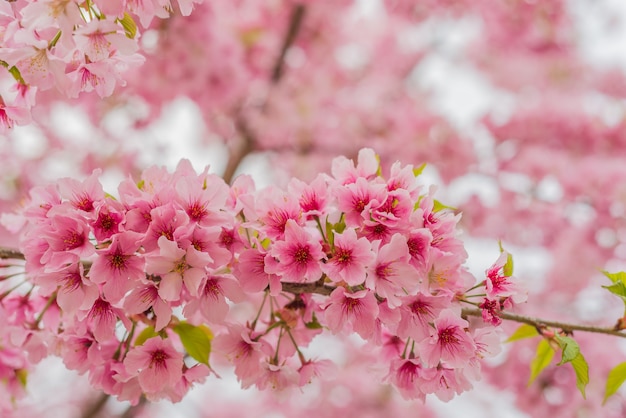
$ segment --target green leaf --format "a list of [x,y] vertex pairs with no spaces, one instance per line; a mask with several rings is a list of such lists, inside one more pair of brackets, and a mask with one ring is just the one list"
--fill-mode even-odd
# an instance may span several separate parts
[[127,13],[125,11],[123,18],[121,19],[117,19],[121,24],[125,31],[126,36],[131,39],[134,39],[137,33],[137,26],[135,22],[131,16]]
[[554,349],[550,345],[546,339],[542,339],[537,346],[536,355],[532,362],[530,366],[531,370],[531,375],[528,384],[529,385],[533,382],[540,373],[543,370],[549,365],[553,358],[555,353]]
[[620,282],[624,284],[626,284],[626,272],[610,273],[606,271],[601,272],[614,283],[618,283]]
[[610,371],[607,380],[605,390],[605,394],[603,403],[605,403],[610,396],[617,392],[617,391],[626,380],[626,362],[624,362],[619,364]]
[[576,384],[583,397],[586,398],[585,391],[586,386],[589,382],[588,365],[583,355],[579,352],[577,356],[570,362],[575,372],[576,376]]
[[505,342],[512,342],[514,341],[532,337],[539,335],[538,331],[534,326],[526,324],[522,324]]
[[158,332],[157,334],[153,326],[149,326],[146,328],[136,337],[135,342],[135,346],[140,346],[144,344],[148,339],[158,336]]
[[417,177],[422,174],[427,165],[427,163],[423,163],[418,167],[413,169],[414,176]]
[[181,322],[174,327],[174,332],[178,334],[185,349],[190,356],[202,364],[209,365],[209,355],[211,351],[211,341],[213,336],[209,328],[203,325],[195,326],[185,322]]
[[580,348],[577,342],[573,338],[565,336],[556,335],[555,339],[559,345],[562,350],[562,356],[561,361],[557,364],[560,365],[573,361],[580,353]]
[[608,286],[601,286],[604,288],[608,290],[612,293],[620,297],[626,304],[626,286],[625,284],[621,282],[617,282],[612,285]]

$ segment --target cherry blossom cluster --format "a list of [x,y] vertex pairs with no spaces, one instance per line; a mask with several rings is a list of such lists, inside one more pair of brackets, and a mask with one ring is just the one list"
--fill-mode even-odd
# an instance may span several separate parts
[[[525,293],[511,274],[510,257],[505,251],[487,272],[485,280],[479,282],[462,266],[467,255],[455,229],[460,217],[432,198],[432,190],[424,190],[418,181],[419,169],[394,163],[387,178],[383,178],[378,158],[370,148],[360,151],[357,164],[343,156],[334,160],[331,175],[321,174],[309,184],[293,178],[284,191],[274,187],[256,192],[250,176],[239,176],[231,187],[206,169],[198,175],[186,160],[172,173],[156,167],[145,170],[139,182],[127,179],[118,187],[118,199],[104,192],[96,171],[84,181],[65,178],[50,186],[35,188],[19,215],[3,217],[4,226],[20,231],[27,279],[3,294],[1,301],[10,327],[21,325],[20,338],[6,339],[1,346],[21,349],[37,360],[51,353],[60,356],[68,368],[88,375],[92,385],[135,404],[142,394],[152,399],[180,400],[193,384],[204,380],[213,370],[208,361],[231,361],[242,386],[278,390],[306,385],[313,379],[331,376],[334,362],[305,352],[317,334],[358,335],[365,345],[379,352],[376,359],[388,372],[381,378],[395,386],[406,399],[423,399],[432,392],[445,401],[470,388],[472,380],[479,378],[480,360],[499,351],[498,312],[523,300]],[[484,321],[470,322],[462,316],[462,305],[482,306]]]
[[136,19],[145,29],[155,17],[166,18],[177,10],[184,15],[189,15],[198,0],[179,0],[174,5],[169,0],[129,1],[89,0],[85,1],[67,0],[19,0],[1,2],[0,7],[0,20],[2,28],[0,35],[0,63],[4,68],[0,73],[0,84],[4,87],[0,96],[0,134],[16,124],[21,125],[29,123],[31,119],[30,109],[35,105],[37,93],[54,88],[66,98],[76,98],[82,92],[96,92],[100,98],[110,96],[116,86],[126,85],[122,75],[127,69],[141,64],[144,60],[137,52],[139,48]]

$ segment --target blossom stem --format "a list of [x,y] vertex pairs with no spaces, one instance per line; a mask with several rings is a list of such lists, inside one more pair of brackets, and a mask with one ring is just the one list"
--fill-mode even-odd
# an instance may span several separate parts
[[[529,317],[508,312],[500,312],[498,315],[501,319],[511,321],[527,324],[539,328],[546,327],[554,327],[566,332],[570,332],[577,331],[612,335],[626,338],[626,332],[622,332],[618,331],[613,328],[599,327],[595,326],[575,324]],[[462,316],[476,316],[481,317],[483,312],[479,309],[473,308],[462,308]]]
[[256,316],[251,325],[251,329],[254,330],[259,319],[264,305],[266,301],[269,292],[267,289],[266,291]]
[[45,306],[44,306],[42,310],[38,315],[33,325],[33,329],[36,329],[41,321],[45,313],[51,306],[56,300],[57,294],[55,291],[48,299]]

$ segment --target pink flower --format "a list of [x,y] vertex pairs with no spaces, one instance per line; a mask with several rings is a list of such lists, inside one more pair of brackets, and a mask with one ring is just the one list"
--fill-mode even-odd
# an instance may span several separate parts
[[224,212],[221,211],[225,206],[228,195],[228,187],[221,178],[214,175],[207,175],[203,180],[187,177],[183,177],[178,180],[176,184],[176,189],[178,193],[178,199],[181,205],[189,217],[190,221],[195,222],[203,226],[209,226],[218,225],[225,221]]
[[400,234],[395,234],[389,243],[378,247],[381,242],[376,242],[374,246],[374,251],[377,252],[376,259],[371,267],[366,280],[366,286],[382,297],[387,299],[387,302],[390,307],[398,307],[401,303],[399,297],[407,292],[411,293],[417,289],[420,283],[417,273],[408,263],[409,255],[406,237]]
[[365,238],[358,238],[354,229],[348,228],[341,234],[334,235],[334,247],[333,256],[325,263],[321,267],[323,272],[334,282],[344,281],[351,286],[362,284],[365,280],[367,269],[374,263],[375,255],[371,248],[371,243]]
[[133,53],[137,50],[137,43],[127,37],[120,31],[121,27],[110,20],[102,20],[94,19],[74,31],[74,39],[78,48],[83,51],[91,62],[106,60],[118,51],[125,55],[129,55]]
[[188,224],[189,220],[187,214],[181,210],[175,208],[174,203],[170,203],[155,208],[150,211],[150,224],[145,234],[145,239],[141,242],[147,251],[155,250],[159,246],[157,243],[162,236],[170,241],[174,241],[174,234],[177,228]]
[[423,368],[420,358],[406,359],[397,358],[391,362],[389,374],[385,378],[397,388],[404,399],[419,399],[424,402],[426,393],[423,388],[425,383],[432,379],[436,373],[435,369]]
[[86,309],[92,306],[95,301],[99,296],[99,288],[83,276],[83,265],[78,263],[67,266],[58,271],[36,275],[36,281],[47,295],[57,290],[57,302],[64,316],[70,317],[81,308]]
[[165,328],[170,323],[172,315],[172,309],[170,305],[159,296],[157,286],[151,283],[139,287],[135,287],[126,297],[124,301],[124,310],[130,315],[143,313],[151,308],[156,318],[154,329],[157,332]]
[[266,261],[267,253],[257,248],[252,248],[243,251],[240,255],[237,263],[235,267],[236,276],[244,290],[249,293],[261,292],[269,286],[271,295],[277,295],[282,290],[280,281],[280,277],[275,274],[266,273]]
[[49,263],[52,265],[61,265],[71,263],[81,258],[90,256],[95,251],[94,247],[89,241],[89,236],[90,228],[82,219],[67,215],[57,214],[50,219],[50,228],[42,234],[49,245],[49,250],[45,253],[41,259],[41,263]]
[[322,273],[320,265],[321,261],[325,256],[320,243],[309,234],[294,221],[290,219],[286,223],[284,241],[278,241],[272,247],[266,259],[266,272],[280,275],[282,281],[301,282],[313,282],[319,279]]
[[175,301],[180,299],[183,283],[189,293],[193,296],[197,296],[200,285],[206,274],[206,267],[211,261],[209,255],[195,251],[186,251],[178,247],[177,243],[169,240],[164,236],[158,239],[158,245],[160,249],[160,255],[146,256],[146,272],[149,274],[161,275],[161,280],[159,286],[159,296],[166,301]]
[[246,388],[254,384],[259,375],[262,373],[261,362],[263,358],[273,355],[273,350],[269,343],[260,337],[254,338],[250,335],[250,330],[238,325],[228,326],[228,333],[217,335],[212,343],[215,350],[224,354],[234,363],[236,376],[242,383],[242,387]]
[[373,337],[376,330],[376,320],[379,312],[379,308],[373,293],[367,290],[364,290],[353,293],[347,292],[343,287],[337,287],[330,295],[324,312],[324,316],[326,324],[333,333],[337,333],[343,330],[348,325],[364,339],[369,339]]
[[362,225],[364,221],[371,219],[371,212],[381,206],[387,200],[387,190],[384,184],[379,184],[371,183],[359,176],[355,182],[339,187],[335,189],[339,209],[345,213],[345,219],[347,227],[357,227]]
[[204,319],[209,322],[217,324],[222,323],[228,314],[229,308],[226,298],[232,301],[241,301],[245,297],[234,277],[227,275],[209,275],[205,281],[200,290],[198,298],[193,299],[187,303],[183,311],[186,318],[190,318],[195,312],[199,311]]
[[342,156],[333,159],[332,164],[331,172],[334,178],[342,185],[356,182],[360,178],[369,179],[377,174],[379,167],[379,161],[374,151],[369,148],[362,148],[358,154],[358,161],[355,168],[354,161]]
[[95,170],[87,179],[82,182],[69,178],[63,178],[58,181],[59,189],[61,196],[69,200],[72,206],[85,212],[90,212],[94,211],[96,202],[102,202],[105,196],[102,186],[99,181],[99,177],[101,174],[101,170]]
[[119,233],[120,224],[124,221],[123,209],[117,202],[109,201],[108,202],[97,208],[97,219],[91,223],[96,239],[100,243],[109,239],[115,234]]
[[494,300],[503,297],[505,298],[510,297],[514,303],[521,303],[527,300],[527,294],[523,286],[520,285],[515,277],[511,276],[505,276],[503,270],[509,255],[510,254],[505,251],[501,253],[498,259],[486,272],[486,279],[485,284],[487,296],[489,299]]
[[122,310],[114,307],[107,301],[99,297],[88,312],[79,312],[79,319],[83,318],[89,326],[96,340],[101,343],[111,339],[116,339],[115,335],[115,331],[118,320],[122,320],[127,329],[130,329],[130,322],[126,317]]
[[144,259],[137,254],[141,235],[133,232],[124,232],[113,236],[112,241],[109,247],[105,249],[97,251],[98,256],[94,261],[89,273],[90,280],[95,283],[103,283],[103,290],[104,294],[108,300],[114,303],[118,302],[138,281],[145,277],[144,267],[145,263]]
[[431,325],[435,319],[439,316],[442,310],[450,307],[451,303],[449,297],[440,295],[434,296],[420,292],[413,296],[401,297],[402,305],[398,308],[401,318],[398,324],[397,333],[400,338],[405,338],[409,337],[417,342],[421,342],[426,338],[430,337],[433,329]]
[[470,327],[467,321],[461,318],[453,310],[444,310],[434,322],[435,329],[431,336],[423,341],[419,344],[421,356],[429,367],[436,367],[440,362],[444,362],[448,366],[460,368],[466,366],[469,362],[476,354],[476,346],[472,338],[464,329]]
[[174,348],[170,339],[163,339],[159,337],[154,337],[149,339],[142,345],[136,346],[129,351],[123,362],[127,372],[138,377],[139,383],[144,392],[148,394],[155,394],[175,386],[182,379],[183,355]]
[[259,219],[264,224],[262,229],[270,239],[282,239],[284,235],[287,222],[291,220],[301,225],[301,210],[299,204],[292,195],[280,191],[274,188],[267,188],[258,199],[256,207]]
[[326,178],[320,174],[309,184],[307,184],[295,178],[291,179],[287,187],[290,193],[295,196],[299,196],[299,204],[303,214],[310,218],[310,217],[323,215],[327,210],[326,206],[329,199],[329,190]]
[[260,390],[271,389],[279,391],[298,384],[299,378],[298,373],[291,367],[283,363],[279,365],[267,362],[263,362],[261,372],[256,381],[256,385]]

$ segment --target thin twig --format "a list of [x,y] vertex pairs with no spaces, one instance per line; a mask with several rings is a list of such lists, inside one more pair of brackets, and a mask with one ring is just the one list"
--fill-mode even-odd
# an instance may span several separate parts
[[[612,335],[626,338],[626,333],[610,328],[601,327],[586,325],[575,324],[529,317],[506,312],[500,312],[498,315],[501,319],[530,325],[538,328],[547,327],[551,327],[559,329],[566,332],[579,331]],[[476,308],[462,308],[462,316],[482,316],[481,310]]]

